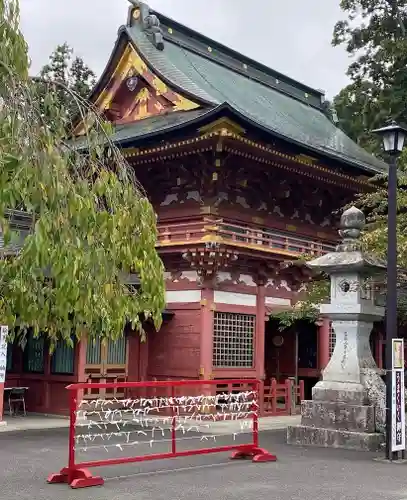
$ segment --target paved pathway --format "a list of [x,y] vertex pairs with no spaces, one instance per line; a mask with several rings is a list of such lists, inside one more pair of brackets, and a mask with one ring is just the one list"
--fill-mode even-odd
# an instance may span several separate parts
[[69,427],[69,418],[29,414],[27,417],[20,416],[14,417],[4,416],[4,425],[0,425],[0,433],[14,432],[21,431],[56,429]]
[[283,431],[268,431],[261,434],[262,445],[278,455],[278,463],[254,464],[249,461],[229,461],[227,455],[223,454],[145,463],[126,466],[115,466],[99,470],[107,480],[103,487],[80,490],[72,490],[64,485],[49,485],[45,483],[46,476],[67,462],[67,429],[57,429],[46,431],[7,432],[0,435],[0,472],[1,498],[36,500],[137,500],[257,500],[261,499],[286,500],[407,500],[407,465],[392,465],[374,461],[374,454],[322,449],[287,447]]
[[[6,425],[0,425],[0,433],[5,432],[27,431],[32,430],[68,428],[69,424],[68,418],[37,415],[29,415],[26,417],[5,417]],[[300,422],[300,416],[263,417],[259,419],[259,426],[260,430],[273,430],[284,429],[290,425],[295,425]],[[216,434],[223,434],[226,432],[231,434],[239,430],[241,425],[241,421],[228,421],[222,422],[211,423],[211,433]]]

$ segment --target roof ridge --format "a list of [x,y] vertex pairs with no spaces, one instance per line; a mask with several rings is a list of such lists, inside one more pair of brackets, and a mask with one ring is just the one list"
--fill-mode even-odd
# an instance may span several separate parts
[[[187,49],[196,51],[201,55],[215,61],[220,61],[214,56],[215,54],[223,56],[222,63],[230,69],[234,71],[239,71],[249,77],[253,76],[250,71],[257,71],[267,77],[274,79],[274,81],[268,81],[264,78],[257,78],[264,84],[279,91],[284,91],[278,86],[282,84],[292,87],[303,94],[312,94],[316,102],[314,106],[322,108],[321,105],[325,98],[325,91],[314,88],[282,73],[264,64],[205,35],[186,25],[181,23],[162,13],[148,7],[146,3],[135,0],[129,0],[132,5],[129,10],[128,23],[129,28],[132,24],[132,12],[137,8],[143,7],[149,15],[156,17],[159,22],[158,26],[161,32],[163,40],[167,40],[173,43],[177,43]],[[298,92],[292,96],[298,98]],[[201,51],[199,45],[202,45]]]
[[[322,100],[323,95],[318,94],[318,98],[311,101],[307,92],[300,95],[287,89],[283,82],[276,79],[275,82],[267,81],[259,75],[254,74],[251,72],[247,71],[248,67],[237,68],[223,60],[212,57],[208,53],[172,37],[168,37],[164,35],[164,39],[169,41],[174,44],[178,45],[190,63],[205,81],[208,81],[205,77],[188,57],[187,53],[193,53],[203,57],[216,64],[243,76],[277,92],[285,95],[300,102],[305,105],[314,107],[324,114],[326,114],[326,108],[325,103],[328,102]],[[208,82],[211,86],[213,85]]]

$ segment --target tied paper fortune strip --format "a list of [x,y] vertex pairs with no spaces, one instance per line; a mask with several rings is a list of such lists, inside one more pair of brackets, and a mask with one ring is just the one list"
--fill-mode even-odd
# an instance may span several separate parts
[[[214,395],[145,398],[107,399],[83,400],[78,406],[76,428],[82,431],[75,436],[75,450],[84,452],[94,450],[103,449],[107,452],[113,450],[123,451],[127,448],[143,444],[152,447],[156,443],[171,443],[172,421],[176,418],[175,429],[178,435],[177,442],[185,440],[198,439],[202,441],[216,441],[217,436],[229,436],[232,434],[211,434],[211,427],[214,423],[222,421],[240,421],[240,431],[232,433],[233,439],[249,429],[254,414],[258,412],[257,392],[251,391],[242,391],[234,394],[227,393]],[[162,414],[171,410],[172,416]],[[202,435],[196,436],[196,432]]]

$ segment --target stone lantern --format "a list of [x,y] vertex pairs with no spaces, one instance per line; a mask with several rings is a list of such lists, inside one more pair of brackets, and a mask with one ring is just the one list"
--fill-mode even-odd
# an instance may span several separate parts
[[352,207],[344,212],[341,218],[339,233],[342,239],[336,250],[309,262],[308,266],[312,269],[329,275],[331,280],[330,303],[320,305],[320,315],[329,319],[336,337],[336,345],[330,361],[323,372],[321,381],[313,387],[312,400],[301,402],[301,425],[288,428],[287,439],[289,444],[297,444],[339,447],[354,449],[378,450],[384,439],[383,432],[385,421],[385,386],[371,352],[369,339],[374,322],[384,317],[385,310],[379,303],[378,296],[374,281],[383,279],[386,271],[386,263],[380,259],[361,251],[360,234],[365,225],[365,217],[359,209]]

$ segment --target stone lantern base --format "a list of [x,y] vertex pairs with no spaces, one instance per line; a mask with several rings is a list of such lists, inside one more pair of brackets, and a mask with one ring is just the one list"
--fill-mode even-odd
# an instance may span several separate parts
[[376,432],[375,407],[368,404],[367,393],[360,384],[337,384],[342,387],[332,388],[333,383],[319,382],[313,390],[313,399],[301,402],[301,425],[288,427],[287,432],[287,443],[293,445],[300,445],[341,448],[365,451],[379,451],[384,441],[384,435]]

